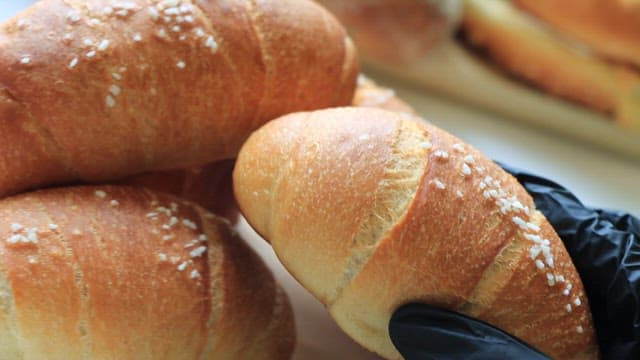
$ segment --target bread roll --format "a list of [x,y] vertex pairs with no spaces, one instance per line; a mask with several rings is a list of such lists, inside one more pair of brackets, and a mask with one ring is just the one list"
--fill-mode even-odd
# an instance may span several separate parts
[[198,166],[218,160],[233,158],[248,135],[263,123],[285,113],[349,104],[353,96],[358,70],[356,54],[343,28],[331,14],[310,0],[271,0],[254,2],[238,0],[140,0],[122,1],[100,0],[42,0],[0,26],[0,173],[0,196],[46,185],[83,181],[102,182],[144,172]]
[[566,36],[577,39],[606,57],[621,62],[640,66],[640,2],[633,0],[542,0],[514,0],[516,5],[538,17]]
[[388,359],[400,358],[389,337],[387,325],[394,310],[407,303],[422,302],[454,310],[488,322],[518,337],[554,358],[597,358],[598,350],[588,302],[580,279],[560,239],[541,213],[535,210],[533,200],[516,180],[472,147],[439,129],[406,114],[366,108],[341,108],[288,115],[269,123],[253,134],[242,148],[234,172],[234,189],[241,210],[251,225],[270,242],[285,267],[326,306],[342,329],[362,345]]
[[463,20],[463,26],[471,43],[487,51],[493,60],[499,64],[504,71],[523,79],[551,94],[583,104],[593,109],[613,115],[620,124],[635,130],[640,129],[640,100],[636,90],[640,85],[640,76],[638,72],[621,65],[606,62],[590,49],[561,37],[551,29],[520,10],[508,1],[504,0],[493,1],[467,0],[465,4],[465,14]]
[[287,298],[259,258],[239,239],[233,235],[224,221],[201,208],[169,196],[131,187],[101,186],[50,189],[0,200],[0,351],[0,359],[286,359],[291,356],[295,335],[291,309]]

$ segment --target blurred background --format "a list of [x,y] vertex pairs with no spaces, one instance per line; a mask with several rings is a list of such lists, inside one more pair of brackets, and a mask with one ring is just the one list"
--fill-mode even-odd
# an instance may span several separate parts
[[[364,73],[380,85],[393,89],[395,94],[413,106],[421,116],[478,148],[493,159],[543,175],[566,186],[588,205],[626,211],[640,217],[640,74],[640,4],[636,2],[612,0],[574,1],[538,0],[439,0],[320,0],[346,25],[362,55]],[[295,359],[378,359],[349,340],[328,317],[323,307],[293,280],[281,266],[266,243],[241,220],[238,229],[260,253],[289,293],[296,313],[299,341]],[[6,19],[35,1],[27,0],[0,1],[0,19]]]

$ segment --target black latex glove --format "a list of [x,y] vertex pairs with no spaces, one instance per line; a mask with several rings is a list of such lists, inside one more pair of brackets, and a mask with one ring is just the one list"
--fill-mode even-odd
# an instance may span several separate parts
[[[580,275],[588,297],[598,337],[602,358],[611,360],[640,359],[640,220],[628,214],[585,207],[576,197],[563,187],[549,180],[509,167],[502,165],[509,172],[514,175],[532,196],[538,209],[544,214],[562,239]],[[547,359],[544,355],[515,338],[483,322],[452,312],[421,304],[411,304],[398,309],[393,315],[389,325],[391,339],[406,360],[442,359]]]

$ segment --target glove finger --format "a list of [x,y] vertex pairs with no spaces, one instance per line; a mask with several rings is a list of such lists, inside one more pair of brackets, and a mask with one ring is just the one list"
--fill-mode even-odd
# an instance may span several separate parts
[[631,233],[640,238],[640,219],[637,218],[627,213],[619,211],[602,209],[594,209],[598,214],[600,218],[609,222],[618,230]]
[[488,324],[451,311],[445,310],[422,304],[411,304],[400,308],[394,314],[389,325],[390,336],[395,346],[406,360],[443,359],[488,359],[517,359],[548,360],[549,358],[521,341],[498,329]]

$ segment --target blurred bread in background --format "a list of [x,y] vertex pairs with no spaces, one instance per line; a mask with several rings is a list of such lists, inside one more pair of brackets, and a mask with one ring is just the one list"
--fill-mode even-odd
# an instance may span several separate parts
[[[616,62],[601,56],[597,49],[590,45],[601,44],[596,41],[589,44],[580,41],[580,37],[590,38],[590,36],[573,37],[572,34],[589,34],[565,25],[561,28],[573,30],[564,32],[552,26],[559,22],[548,23],[544,21],[548,18],[538,19],[524,9],[520,9],[508,1],[501,1],[466,0],[462,28],[467,44],[475,48],[486,50],[487,57],[501,66],[503,70],[549,94],[569,100],[603,113],[617,121],[621,125],[627,127],[640,127],[640,113],[634,104],[640,102],[640,97],[636,94],[640,88],[640,73],[632,66]],[[572,7],[563,2],[564,13],[579,18],[579,9],[584,6]],[[533,8],[541,8],[541,3],[548,3],[551,11],[556,1],[541,1]],[[551,19],[566,19],[572,17],[554,14]],[[630,62],[640,62],[640,56],[635,59],[631,57],[626,59]],[[636,22],[636,28],[640,33],[640,22]],[[588,23],[588,18],[584,18],[581,23]],[[609,19],[613,29],[614,19]],[[622,4],[619,1],[608,2]],[[591,5],[595,2],[583,2]],[[603,3],[608,1],[594,1]]]
[[335,14],[347,28],[352,38],[357,45],[361,56],[390,64],[402,65],[412,63],[424,56],[430,49],[449,37],[456,28],[459,22],[461,8],[459,0],[352,0],[348,1],[338,0],[317,0]]
[[514,0],[514,4],[523,10],[537,17],[560,33],[573,38],[590,47],[601,56],[616,61],[640,66],[640,1],[634,0]]
[[417,85],[427,90],[482,109],[581,141],[588,146],[595,146],[636,159],[640,158],[640,11],[640,1],[624,0],[559,1],[555,0],[454,0],[448,1],[358,0],[348,1],[318,0],[332,11],[348,28],[361,52],[366,72],[376,79],[389,79],[394,87],[396,82]]

